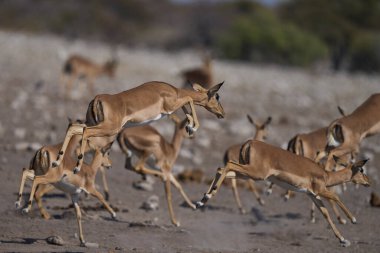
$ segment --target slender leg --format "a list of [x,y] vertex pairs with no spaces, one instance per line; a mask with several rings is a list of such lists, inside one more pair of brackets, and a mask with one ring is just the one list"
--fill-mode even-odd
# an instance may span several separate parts
[[101,175],[102,177],[103,187],[105,198],[105,200],[109,201],[109,190],[107,181],[105,168],[102,165],[100,168]]
[[311,209],[311,214],[310,212],[311,217],[310,218],[310,222],[314,224],[316,222],[315,213],[315,204],[316,203],[312,202]]
[[86,149],[87,143],[87,139],[91,137],[105,137],[114,136],[119,132],[122,127],[117,125],[117,129],[112,125],[112,121],[111,123],[104,123],[104,121],[97,125],[83,128],[82,140],[80,152],[78,159],[77,166],[73,169],[74,173],[78,173],[80,170],[83,163],[84,154]]
[[47,184],[56,182],[56,179],[54,178],[47,178],[46,175],[42,175],[44,176],[35,176],[33,182],[31,191],[30,196],[27,207],[22,210],[23,213],[27,213],[31,210],[32,204],[33,199],[36,191],[37,186],[41,184]]
[[346,215],[351,221],[354,224],[356,224],[356,219],[346,206],[343,203],[336,194],[327,190],[324,191],[319,194],[319,195],[326,198],[331,200],[335,202],[336,202]]
[[270,182],[270,183],[266,191],[266,195],[271,195],[273,190],[273,187],[274,183]]
[[77,221],[78,226],[79,230],[79,237],[82,248],[86,246],[86,243],[84,239],[82,226],[81,219],[82,217],[80,208],[78,204],[78,202],[79,196],[75,194],[70,197],[72,197],[72,201],[75,209]]
[[87,191],[92,195],[98,199],[105,207],[107,210],[111,215],[114,220],[116,217],[116,213],[114,211],[107,202],[104,198],[102,194],[99,192],[93,187],[87,187]]
[[256,198],[260,205],[264,206],[265,204],[264,200],[262,199],[261,199],[260,195],[257,190],[255,186],[254,181],[250,179],[248,179],[248,185],[250,189],[254,194]]
[[339,240],[342,246],[346,247],[350,245],[350,242],[343,237],[338,230],[332,221],[328,212],[328,211],[323,204],[323,203],[318,196],[316,196],[310,193],[310,194],[307,195],[310,197],[317,207],[321,212],[329,224],[333,231],[335,235]]
[[42,201],[42,196],[51,191],[55,188],[53,185],[49,184],[44,185],[40,184],[37,189],[35,195],[35,199],[42,217],[45,219],[50,219],[51,216],[43,206]]
[[237,187],[236,177],[235,179],[231,179],[232,187],[233,192],[234,196],[236,202],[238,207],[241,214],[245,214],[246,212],[246,211],[242,206],[240,198]]
[[171,185],[171,182],[169,178],[165,178],[164,180],[166,196],[167,198],[168,207],[170,215],[171,221],[176,227],[180,226],[180,224],[176,219],[174,213],[174,211],[172,205]]
[[24,167],[22,174],[21,182],[19,190],[18,198],[16,202],[15,203],[16,209],[20,208],[21,206],[23,190],[25,185],[26,179],[33,180],[35,175],[35,174],[34,170],[25,169]]
[[169,176],[171,183],[173,183],[174,186],[178,189],[182,196],[185,200],[188,205],[195,210],[196,208],[196,207],[191,201],[187,195],[184,191],[182,187],[175,177],[170,173],[170,176]]
[[66,135],[63,144],[59,153],[58,154],[57,160],[52,163],[53,167],[58,167],[61,163],[63,159],[64,155],[64,154],[71,139],[73,135],[82,135],[85,127],[87,126],[84,124],[73,124],[71,125],[70,125],[66,133]]
[[340,224],[345,224],[348,222],[345,219],[341,217],[340,213],[334,201],[330,199],[329,198],[329,202],[332,207],[333,211],[337,218]]

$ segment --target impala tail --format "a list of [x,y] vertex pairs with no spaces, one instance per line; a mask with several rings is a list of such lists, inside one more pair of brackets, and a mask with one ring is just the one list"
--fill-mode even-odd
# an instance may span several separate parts
[[336,123],[335,123],[328,128],[327,139],[327,145],[326,149],[329,150],[333,148],[335,148],[339,146],[344,142],[344,138],[342,126],[340,124]]
[[241,146],[241,148],[239,154],[239,163],[242,164],[249,164],[250,162],[250,156],[249,158],[250,152],[250,146],[251,140],[250,140],[246,142]]

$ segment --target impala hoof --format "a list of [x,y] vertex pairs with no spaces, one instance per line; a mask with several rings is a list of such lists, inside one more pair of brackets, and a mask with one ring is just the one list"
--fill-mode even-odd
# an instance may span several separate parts
[[191,126],[186,126],[185,128],[187,133],[188,133],[189,136],[192,136],[193,135],[195,131],[194,128],[190,127]]
[[20,201],[16,201],[15,204],[16,209],[19,209],[21,206],[21,202]]
[[240,214],[245,215],[247,213],[245,209],[243,208],[240,209]]
[[29,209],[27,208],[23,208],[22,210],[22,214],[28,214],[29,213]]
[[353,224],[357,224],[357,221],[355,217],[353,217],[351,221]]
[[58,167],[58,165],[59,165],[57,161],[55,161],[52,163],[52,167]]
[[73,169],[73,173],[76,174],[81,170],[77,167],[76,167]]
[[340,243],[342,247],[349,247],[351,245],[350,241],[349,241],[345,239],[341,240],[340,239]]
[[111,215],[111,216],[113,220],[117,220],[117,216],[115,212],[114,211]]
[[258,201],[261,206],[264,206],[265,205],[265,201],[261,199],[258,200]]
[[267,196],[271,195],[272,193],[272,189],[267,189],[265,192]]
[[197,201],[196,204],[196,209],[198,209],[204,206],[204,203],[200,201]]

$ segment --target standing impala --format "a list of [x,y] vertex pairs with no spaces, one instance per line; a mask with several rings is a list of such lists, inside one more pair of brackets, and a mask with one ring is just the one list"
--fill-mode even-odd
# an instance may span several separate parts
[[229,161],[225,168],[219,169],[209,189],[201,201],[197,202],[197,208],[202,206],[216,193],[225,177],[232,178],[240,177],[245,178],[250,178],[254,180],[268,180],[286,189],[301,192],[307,194],[312,200],[327,220],[335,235],[339,240],[343,246],[349,246],[350,242],[343,237],[337,229],[331,219],[320,197],[332,200],[337,203],[350,220],[356,224],[356,219],[341,201],[336,194],[328,190],[328,187],[351,181],[357,184],[361,184],[365,186],[369,186],[369,181],[362,168],[367,161],[366,159],[349,165],[345,164],[341,164],[345,169],[334,172],[327,172],[317,164],[311,160],[294,154],[285,150],[270,145],[260,141],[250,140],[241,147],[239,163]]
[[185,82],[186,87],[189,82],[192,83],[196,83],[200,84],[203,88],[208,88],[212,87],[213,83],[212,58],[208,55],[204,55],[203,60],[203,64],[201,67],[182,71],[181,74]]
[[106,75],[112,78],[114,77],[116,68],[118,64],[117,60],[115,59],[108,61],[102,65],[99,65],[86,58],[82,56],[77,55],[73,55],[68,58],[64,64],[62,71],[62,79],[64,80],[63,84],[65,89],[65,97],[69,97],[71,93],[72,85],[74,81],[80,79],[84,79],[89,88],[90,93],[94,96],[94,79],[100,76]]
[[349,154],[353,154],[355,157],[359,150],[360,144],[363,139],[370,136],[380,133],[380,93],[372,95],[361,105],[353,112],[350,114],[334,121],[329,126],[327,132],[327,143],[326,150],[328,154],[325,170],[332,170],[334,166],[333,156],[338,156],[338,157]]
[[[265,141],[267,134],[267,128],[266,128],[271,121],[271,117],[268,117],[266,121],[262,124],[254,122],[250,115],[246,115],[249,121],[256,129],[255,135],[253,139],[261,141]],[[225,153],[224,158],[224,165],[226,165],[228,161],[232,161],[237,162],[239,161],[239,157],[240,149],[242,144],[237,144],[228,148]],[[234,196],[239,209],[242,214],[246,213],[245,209],[242,206],[237,187],[237,183],[235,178],[231,179]],[[264,205],[264,201],[261,198],[252,180],[247,180],[249,188],[254,194],[256,198],[260,205]]]
[[47,211],[43,208],[41,198],[44,194],[56,188],[70,194],[75,209],[79,231],[79,238],[82,246],[87,246],[84,239],[81,221],[81,212],[78,203],[80,193],[85,192],[91,194],[99,200],[111,214],[112,218],[116,218],[116,214],[105,200],[101,193],[98,192],[95,187],[95,177],[100,166],[109,166],[110,162],[108,158],[108,150],[110,146],[105,147],[105,149],[99,149],[95,150],[94,158],[91,165],[84,164],[81,173],[73,174],[71,167],[75,165],[75,161],[71,156],[74,152],[79,142],[81,136],[77,136],[71,139],[67,149],[69,153],[58,168],[51,167],[51,159],[56,156],[62,144],[51,146],[46,146],[37,151],[31,162],[29,169],[24,169],[22,176],[18,200],[16,202],[16,208],[21,207],[23,187],[27,178],[33,181],[31,192],[27,207],[23,209],[23,213],[27,213],[31,210],[33,197],[35,197],[40,211],[45,220],[51,218]]
[[[76,168],[74,169],[74,173],[79,172],[83,161],[83,154],[89,138],[90,143],[92,137],[103,137],[116,138],[117,134],[125,127],[141,125],[161,118],[166,115],[170,115],[175,111],[182,108],[192,124],[187,126],[186,128],[190,135],[199,128],[199,124],[194,105],[202,106],[220,118],[224,118],[224,111],[219,101],[219,95],[217,92],[223,83],[218,84],[207,90],[197,84],[193,84],[194,90],[190,90],[180,89],[166,83],[153,81],[141,85],[132,89],[113,95],[109,95],[105,94],[96,96],[90,103],[87,111],[85,124],[73,124],[69,126],[62,148],[54,165],[58,166],[62,160],[68,143],[73,135],[81,135],[82,139],[81,148]],[[184,105],[189,105],[191,110],[190,115]]]
[[[187,136],[186,127],[187,119],[180,121],[173,113],[171,117],[176,124],[175,131],[173,135],[171,143],[167,142],[165,139],[156,129],[149,125],[139,126],[125,129],[118,135],[118,142],[123,152],[127,155],[125,167],[138,173],[143,174],[148,174],[158,176],[163,180],[165,187],[166,195],[171,221],[174,225],[180,226],[175,217],[172,205],[171,183],[177,188],[188,205],[194,209],[195,209],[195,205],[190,200],[177,180],[172,173],[172,168],[178,156],[183,139],[183,138]],[[145,167],[146,162],[152,155],[154,158],[154,168],[153,169]],[[132,166],[131,159],[132,153],[139,158],[135,166]]]

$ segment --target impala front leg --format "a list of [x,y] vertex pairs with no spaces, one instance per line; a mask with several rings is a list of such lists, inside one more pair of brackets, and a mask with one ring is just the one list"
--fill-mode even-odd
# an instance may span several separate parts
[[[195,109],[194,103],[192,99],[193,98],[188,98],[187,103],[189,104],[191,111],[191,115],[190,115],[192,119],[193,119],[193,125],[190,125],[189,123],[188,127],[186,127],[187,132],[188,130],[189,135],[191,135],[195,132],[196,132],[200,125],[199,124],[199,123]],[[182,108],[185,114],[188,115],[189,115],[189,114],[185,106],[185,104]]]

